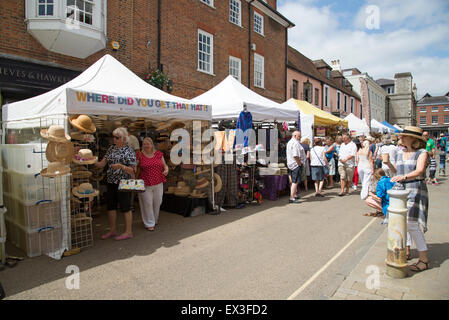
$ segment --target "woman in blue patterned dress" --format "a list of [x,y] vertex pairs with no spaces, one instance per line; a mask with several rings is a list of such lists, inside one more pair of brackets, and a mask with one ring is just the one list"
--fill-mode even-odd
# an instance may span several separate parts
[[[422,134],[422,129],[417,127],[409,126],[404,128],[404,131],[399,134],[401,142],[405,149],[397,152],[395,166],[390,162],[387,163],[391,171],[395,175],[390,182],[399,182],[405,185],[406,190],[410,190],[407,201],[408,214],[407,219],[407,232],[417,248],[419,254],[419,258],[418,262],[409,266],[410,270],[420,272],[429,268],[429,263],[427,255],[427,247],[424,234],[427,230],[428,204],[428,192],[425,180],[425,173],[428,162],[428,154],[425,149],[426,141]],[[411,241],[408,240],[407,246],[408,252]]]

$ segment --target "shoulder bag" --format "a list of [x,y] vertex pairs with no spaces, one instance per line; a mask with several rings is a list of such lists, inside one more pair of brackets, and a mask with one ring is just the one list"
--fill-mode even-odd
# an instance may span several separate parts
[[329,169],[327,165],[323,164],[323,163],[320,158],[317,154],[315,148],[312,148],[318,159],[323,167],[324,175],[327,176],[329,175]]
[[[118,191],[121,192],[145,192],[145,187],[144,180],[142,179],[138,179],[133,178],[129,179],[121,179],[119,183]],[[135,177],[134,173],[130,176]]]

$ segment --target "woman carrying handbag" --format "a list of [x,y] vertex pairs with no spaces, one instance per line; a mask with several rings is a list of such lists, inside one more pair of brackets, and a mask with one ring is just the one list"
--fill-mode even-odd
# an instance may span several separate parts
[[310,152],[311,156],[311,163],[310,161],[311,169],[311,176],[314,181],[316,194],[315,192],[315,197],[323,197],[322,190],[324,183],[325,176],[329,174],[328,163],[325,154],[325,147],[322,146],[323,143],[321,139],[318,139],[315,143],[315,145]]

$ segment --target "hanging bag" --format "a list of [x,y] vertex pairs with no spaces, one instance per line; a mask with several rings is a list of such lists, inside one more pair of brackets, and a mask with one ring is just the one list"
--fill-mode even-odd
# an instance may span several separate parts
[[133,171],[132,178],[130,179],[121,179],[119,183],[118,191],[121,192],[145,192],[145,187],[144,180],[142,179],[135,179],[134,169]]

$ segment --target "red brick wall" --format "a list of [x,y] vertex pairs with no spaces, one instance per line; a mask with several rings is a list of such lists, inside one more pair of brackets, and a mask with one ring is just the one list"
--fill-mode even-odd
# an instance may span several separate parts
[[[449,111],[444,111],[444,107],[449,108],[449,104],[444,105],[424,106],[417,106],[417,113],[416,111],[417,118],[417,122],[418,126],[431,126],[432,124],[432,116],[438,116],[438,125],[443,125],[448,123],[444,123],[444,115],[449,116]],[[421,123],[421,117],[426,117],[426,123],[424,124]],[[432,107],[438,107],[438,112],[432,112]],[[421,112],[421,108],[425,108],[427,112]]]
[[[248,3],[242,0],[242,28],[229,21],[229,1],[214,1],[215,8],[210,7],[199,1],[185,0],[162,1],[161,19],[162,23],[161,50],[161,61],[165,71],[173,81],[173,94],[188,98],[192,98],[216,85],[229,74],[229,54],[233,55],[242,59],[242,83],[248,86]],[[80,59],[58,54],[48,51],[26,31],[25,16],[25,1],[2,1],[2,10],[0,10],[0,52],[57,64],[69,69],[84,70],[108,52],[142,78],[150,66],[157,67],[157,0],[132,0],[108,1],[107,24],[107,47],[85,59]],[[265,66],[264,89],[254,88],[253,66],[254,52],[251,52],[250,79],[250,88],[263,95],[279,102],[285,101],[285,87],[286,29],[265,15],[264,20],[264,37],[252,31],[252,42],[256,44],[257,52],[264,56]],[[214,76],[197,71],[197,34],[199,26],[214,34]],[[114,53],[110,47],[110,41],[118,41],[121,48]],[[271,0],[269,4],[275,7],[275,1]],[[147,47],[148,39],[152,43]]]

